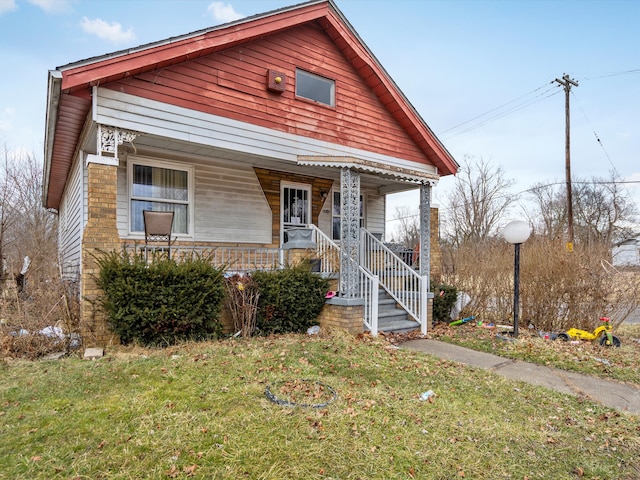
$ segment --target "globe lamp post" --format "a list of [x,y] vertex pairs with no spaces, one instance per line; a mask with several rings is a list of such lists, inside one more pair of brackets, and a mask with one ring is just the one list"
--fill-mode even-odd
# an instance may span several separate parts
[[514,328],[513,333],[514,337],[518,337],[518,325],[519,303],[519,281],[520,245],[526,241],[530,235],[530,227],[526,222],[517,220],[511,222],[506,225],[503,231],[503,236],[506,241],[514,245],[515,250],[514,259],[514,295],[513,322]]

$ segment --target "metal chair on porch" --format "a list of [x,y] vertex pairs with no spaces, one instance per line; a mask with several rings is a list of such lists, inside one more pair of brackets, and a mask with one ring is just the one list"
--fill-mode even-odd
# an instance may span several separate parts
[[168,258],[171,258],[171,236],[174,214],[172,211],[165,212],[144,210],[143,214],[145,234],[145,260],[148,261],[148,252],[166,251]]

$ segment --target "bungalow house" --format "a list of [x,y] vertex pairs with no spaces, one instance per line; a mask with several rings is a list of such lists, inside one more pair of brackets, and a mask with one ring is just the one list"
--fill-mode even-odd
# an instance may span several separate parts
[[[317,259],[320,271],[335,278],[338,295],[328,301],[321,321],[376,333],[380,316],[379,287],[394,305],[409,313],[407,318],[426,331],[430,244],[433,233],[430,202],[431,190],[441,176],[454,174],[459,167],[331,0],[312,1],[149,44],[71,63],[49,72],[46,119],[43,205],[58,212],[60,263],[64,278],[78,282],[81,299],[81,331],[86,345],[103,345],[111,341],[108,326],[94,305],[101,291],[96,287],[96,255],[144,241],[143,210],[174,211],[172,255],[209,248],[224,262],[239,270],[255,268],[303,254]],[[384,247],[386,194],[420,188],[421,249],[424,259],[418,271],[408,266]]]

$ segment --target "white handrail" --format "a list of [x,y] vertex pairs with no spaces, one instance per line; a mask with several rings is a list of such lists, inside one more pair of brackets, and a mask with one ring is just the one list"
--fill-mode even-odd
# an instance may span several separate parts
[[330,238],[315,225],[311,224],[307,226],[313,230],[313,235],[312,239],[316,244],[316,255],[321,261],[320,272],[325,274],[340,272],[340,246]]
[[410,316],[420,323],[422,333],[426,335],[427,327],[427,312],[428,278],[422,277],[374,236],[365,229],[362,229],[362,239],[361,264],[370,272],[379,277],[380,284]]
[[[378,277],[365,269],[362,265],[358,265],[359,277],[358,296],[363,298],[364,304],[364,316],[363,321],[366,326],[374,337],[378,334],[378,300],[379,281]],[[312,224],[308,226],[314,230],[314,240],[316,243],[317,256],[322,259],[321,266],[321,272],[326,273],[334,273],[340,271],[340,246],[330,238],[315,225]]]
[[362,297],[364,301],[364,324],[369,330],[372,336],[377,336],[378,332],[378,324],[379,278],[375,275],[373,275],[361,266],[358,266],[359,274],[359,293]]

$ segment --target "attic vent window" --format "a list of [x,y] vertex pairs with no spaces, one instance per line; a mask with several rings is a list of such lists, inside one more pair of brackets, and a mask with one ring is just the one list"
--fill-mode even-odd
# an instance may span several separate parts
[[335,81],[298,69],[296,71],[296,96],[304,98],[333,107],[335,106]]

